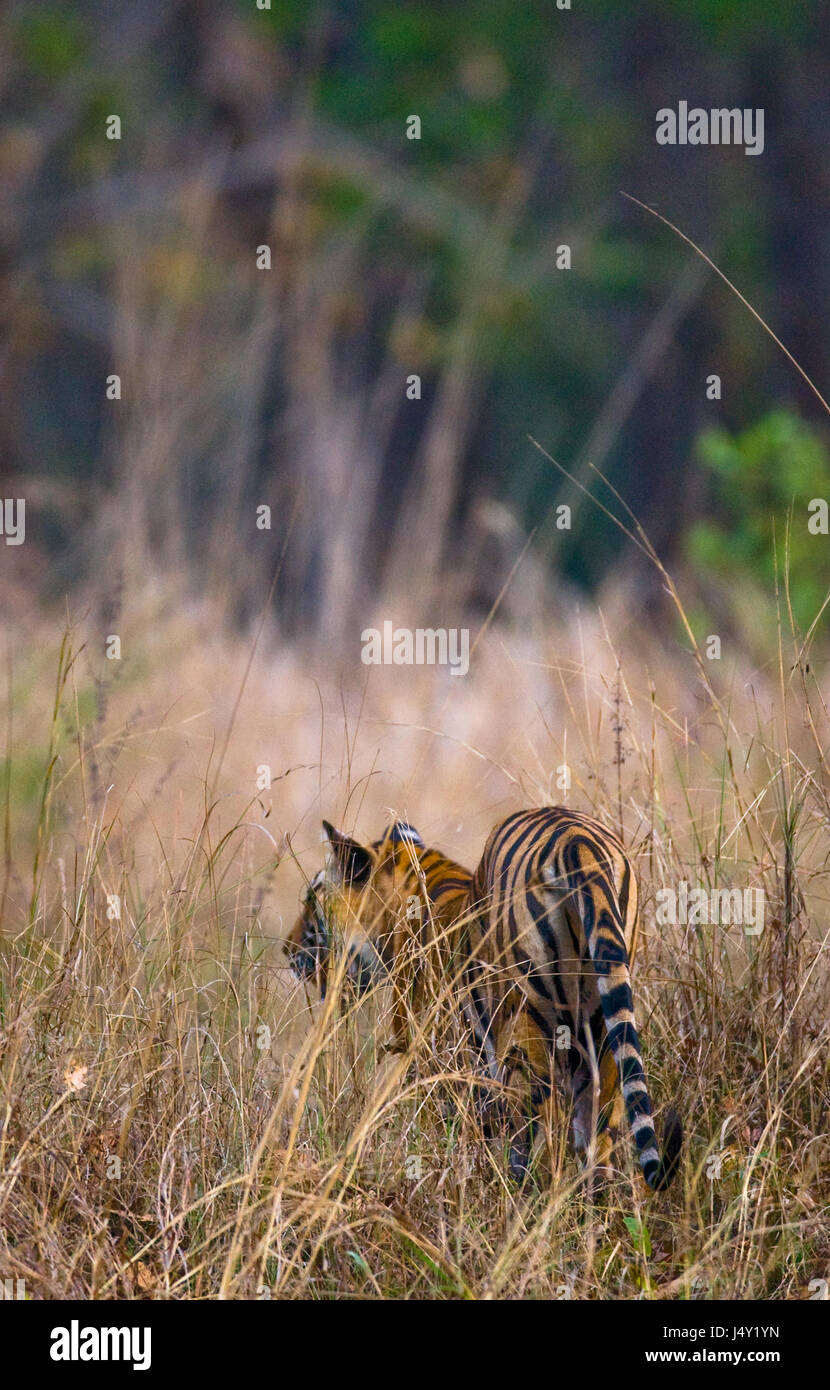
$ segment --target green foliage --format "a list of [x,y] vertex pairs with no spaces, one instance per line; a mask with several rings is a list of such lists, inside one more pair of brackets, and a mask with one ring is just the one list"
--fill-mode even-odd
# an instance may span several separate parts
[[624,1216],[624,1223],[631,1237],[632,1247],[638,1253],[649,1259],[652,1253],[652,1243],[648,1228],[639,1216],[630,1216]]
[[690,8],[686,0],[671,0],[667,6],[661,3],[660,10],[673,12],[679,20],[730,46],[742,45],[757,36],[762,25],[766,33],[773,31],[782,39],[808,32],[814,17],[808,0],[794,0],[789,4],[781,6],[770,6],[766,0],[696,0],[696,4]]
[[813,498],[830,498],[830,461],[824,440],[792,411],[778,408],[735,436],[722,428],[707,430],[698,441],[698,457],[710,485],[713,507],[711,517],[692,526],[686,536],[686,556],[703,579],[726,580],[730,585],[755,587],[773,599],[777,564],[779,577],[783,579],[785,557],[788,561],[790,594],[796,622],[805,631],[816,616],[826,592],[828,538],[810,533],[808,505]]
[[83,23],[78,14],[69,8],[58,5],[48,5],[23,12],[17,26],[17,41],[21,56],[35,75],[49,79],[59,78],[79,65],[86,47]]

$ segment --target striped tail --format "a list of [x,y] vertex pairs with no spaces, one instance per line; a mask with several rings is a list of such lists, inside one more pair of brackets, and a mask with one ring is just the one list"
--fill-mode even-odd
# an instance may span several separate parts
[[663,1157],[659,1154],[639,1040],[635,1024],[628,954],[622,937],[615,923],[613,929],[596,921],[589,894],[579,894],[583,925],[597,979],[609,1044],[615,1061],[630,1127],[646,1183],[652,1191],[665,1190],[677,1172],[682,1141],[682,1125],[679,1115],[672,1108],[667,1112],[663,1133]]

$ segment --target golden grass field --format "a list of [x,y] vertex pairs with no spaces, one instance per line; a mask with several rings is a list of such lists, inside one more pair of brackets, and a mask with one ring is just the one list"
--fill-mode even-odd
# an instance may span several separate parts
[[[234,639],[208,605],[147,583],[142,607],[121,614],[122,661],[107,661],[93,610],[45,616],[33,609],[9,627],[0,1007],[0,1279],[24,1280],[27,1298],[807,1298],[825,1296],[830,1270],[830,1011],[828,1007],[828,695],[790,639],[763,671],[694,657],[681,627],[671,645],[626,617],[625,603],[537,612],[522,630],[490,623],[477,642],[467,678],[430,668],[366,668],[359,661],[286,645],[270,627]],[[409,1054],[386,1055],[388,989],[359,1002],[334,990],[322,1006],[290,973],[281,947],[305,878],[322,865],[321,817],[373,839],[396,813],[411,820],[428,842],[474,867],[490,826],[514,808],[565,800],[620,829],[640,875],[643,919],[633,987],[653,1103],[679,1107],[686,1131],[682,1171],[668,1193],[646,1198],[627,1144],[619,1149],[619,1174],[597,1203],[567,1144],[567,1105],[549,1135],[552,1179],[514,1188],[498,1141],[483,1142],[448,1015],[423,1020]],[[655,891],[685,879],[691,886],[764,888],[767,914],[759,937],[734,927],[655,924]],[[556,787],[557,769],[567,762],[573,783],[566,795]],[[256,789],[260,767],[270,766],[271,790]]]

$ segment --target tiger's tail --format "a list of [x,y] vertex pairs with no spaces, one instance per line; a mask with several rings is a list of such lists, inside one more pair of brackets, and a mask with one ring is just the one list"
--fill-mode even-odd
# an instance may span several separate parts
[[601,927],[580,893],[583,926],[597,979],[609,1044],[615,1061],[630,1128],[646,1183],[652,1191],[668,1188],[678,1169],[683,1132],[680,1116],[673,1108],[667,1111],[663,1131],[663,1154],[659,1153],[640,1045],[635,1023],[628,953],[620,930]]

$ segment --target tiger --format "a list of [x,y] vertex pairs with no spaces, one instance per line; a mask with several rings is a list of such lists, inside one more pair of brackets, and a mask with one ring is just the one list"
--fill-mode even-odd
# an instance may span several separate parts
[[683,1125],[674,1109],[666,1112],[663,1158],[659,1155],[634,1012],[630,971],[638,929],[638,888],[634,871],[617,835],[595,819],[560,805],[516,812],[492,829],[471,885],[466,924],[467,989],[474,1008],[486,1063],[513,1096],[523,1093],[526,1124],[517,1126],[510,1152],[510,1168],[520,1181],[527,1169],[536,1123],[551,1097],[556,1064],[564,1061],[572,1099],[572,1136],[575,1149],[585,1156],[593,1145],[595,1169],[605,1173],[625,1115],[646,1184],[654,1192],[667,1187],[678,1170]]
[[477,1068],[503,1099],[480,1105],[488,1134],[493,1132],[494,1113],[505,1118],[512,1133],[507,1162],[518,1183],[526,1181],[540,1118],[551,1101],[555,1077],[564,1071],[573,1099],[572,1137],[575,1150],[605,1173],[626,1112],[647,1187],[661,1191],[673,1179],[679,1160],[683,1126],[674,1110],[667,1113],[663,1159],[659,1156],[633,1011],[630,969],[636,943],[638,902],[636,879],[618,837],[595,820],[560,806],[516,812],[492,830],[474,874],[426,845],[411,825],[396,822],[368,848],[322,822],[332,852],[329,864],[310,881],[285,948],[299,978],[315,977],[325,993],[335,934],[343,934],[347,976],[360,993],[389,975],[399,982],[394,1009],[394,1050],[408,1047],[408,1021],[422,1003],[425,935],[444,946],[440,964],[450,975]]

